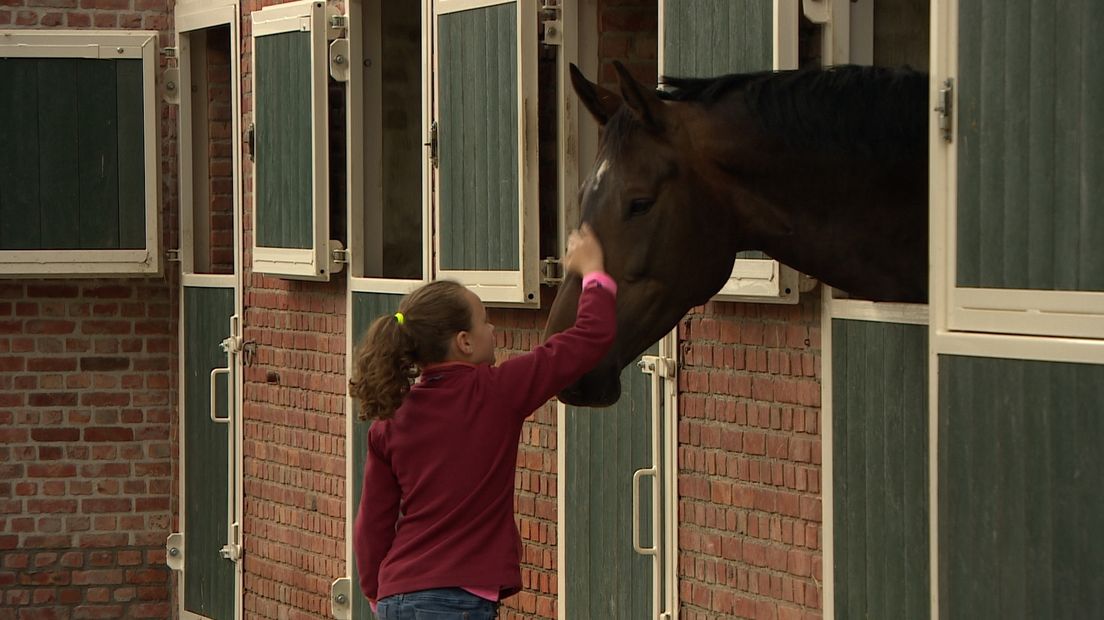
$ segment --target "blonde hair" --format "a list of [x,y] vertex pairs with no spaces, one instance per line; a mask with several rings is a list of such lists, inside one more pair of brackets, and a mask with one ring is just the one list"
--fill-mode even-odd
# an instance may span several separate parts
[[472,329],[472,311],[461,284],[451,281],[443,280],[429,283],[406,296],[400,304],[398,313],[380,316],[371,324],[355,354],[355,365],[349,391],[359,402],[359,419],[390,419],[402,403],[421,367],[444,360],[448,354],[450,340],[458,332]]

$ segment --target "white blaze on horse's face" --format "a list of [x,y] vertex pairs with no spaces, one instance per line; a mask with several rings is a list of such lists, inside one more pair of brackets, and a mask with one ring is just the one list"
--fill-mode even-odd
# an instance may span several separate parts
[[603,177],[608,169],[609,165],[608,159],[602,159],[595,169],[594,172],[586,184],[587,192],[596,192],[599,188]]

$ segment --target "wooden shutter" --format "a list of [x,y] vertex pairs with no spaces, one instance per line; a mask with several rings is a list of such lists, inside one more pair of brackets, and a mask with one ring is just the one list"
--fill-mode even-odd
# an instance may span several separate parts
[[539,304],[538,244],[536,3],[517,1],[437,0],[434,5],[436,133],[437,137],[435,267],[438,276],[459,280],[487,302],[534,305]]

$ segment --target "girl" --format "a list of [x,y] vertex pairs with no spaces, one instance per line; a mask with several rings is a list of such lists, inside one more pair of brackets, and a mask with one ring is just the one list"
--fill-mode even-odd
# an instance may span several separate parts
[[495,331],[479,298],[456,282],[433,281],[404,298],[397,314],[380,317],[371,326],[358,353],[350,389],[361,405],[361,417],[377,420],[370,428],[362,497],[354,527],[354,544],[361,588],[382,620],[418,620],[424,618],[496,618],[499,601],[521,590],[520,558],[521,542],[513,517],[515,466],[522,423],[533,411],[595,366],[610,348],[615,336],[615,282],[604,273],[603,250],[586,225],[570,239],[564,269],[584,278],[575,325],[529,352],[495,367]]

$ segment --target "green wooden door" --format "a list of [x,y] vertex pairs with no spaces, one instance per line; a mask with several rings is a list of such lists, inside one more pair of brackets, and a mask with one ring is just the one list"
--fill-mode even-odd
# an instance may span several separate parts
[[[622,371],[622,397],[614,407],[602,409],[566,407],[565,470],[559,473],[566,478],[564,539],[565,550],[566,604],[565,617],[636,620],[653,617],[653,562],[651,557],[635,552],[633,541],[633,472],[664,462],[663,454],[652,455],[652,379],[633,362]],[[652,480],[645,476],[639,483],[639,544],[644,547],[657,547],[662,553],[665,540],[652,540],[653,521],[663,517],[652,513]],[[653,346],[647,355],[654,355],[658,347]],[[661,469],[658,475],[661,482],[665,473]],[[666,445],[661,435],[659,445]]]
[[[182,508],[184,519],[185,558],[183,602],[184,609],[205,618],[227,620],[234,619],[235,567],[233,562],[222,557],[219,552],[227,542],[229,499],[229,463],[228,434],[232,429],[229,424],[213,422],[211,418],[211,369],[227,367],[227,356],[219,345],[229,334],[229,321],[234,312],[234,289],[230,287],[201,287],[185,286],[183,297],[184,408],[182,418],[183,455],[182,470],[184,489]],[[216,417],[227,418],[228,389],[233,389],[234,382],[223,375],[216,380]]]
[[938,478],[939,612],[943,620],[989,618],[1097,618],[1104,607],[1104,540],[1098,534],[1104,519],[1104,464],[1104,365],[1097,365],[944,355],[939,358]]
[[928,326],[838,319],[832,321],[832,391],[833,535],[834,571],[835,618],[866,618],[929,619],[929,590],[928,379]]
[[[379,316],[396,312],[403,296],[398,294],[374,293],[352,293],[353,297],[351,318],[353,351],[355,352],[370,324]],[[353,459],[352,477],[350,493],[351,518],[355,518],[355,513],[360,503],[363,489],[363,472],[368,449],[367,436],[372,422],[358,420],[356,406],[347,414],[353,416],[353,435],[348,444],[352,447],[349,457]],[[366,599],[360,591],[359,576],[354,557],[349,557],[350,565],[353,619],[358,620],[369,620],[375,618]]]

